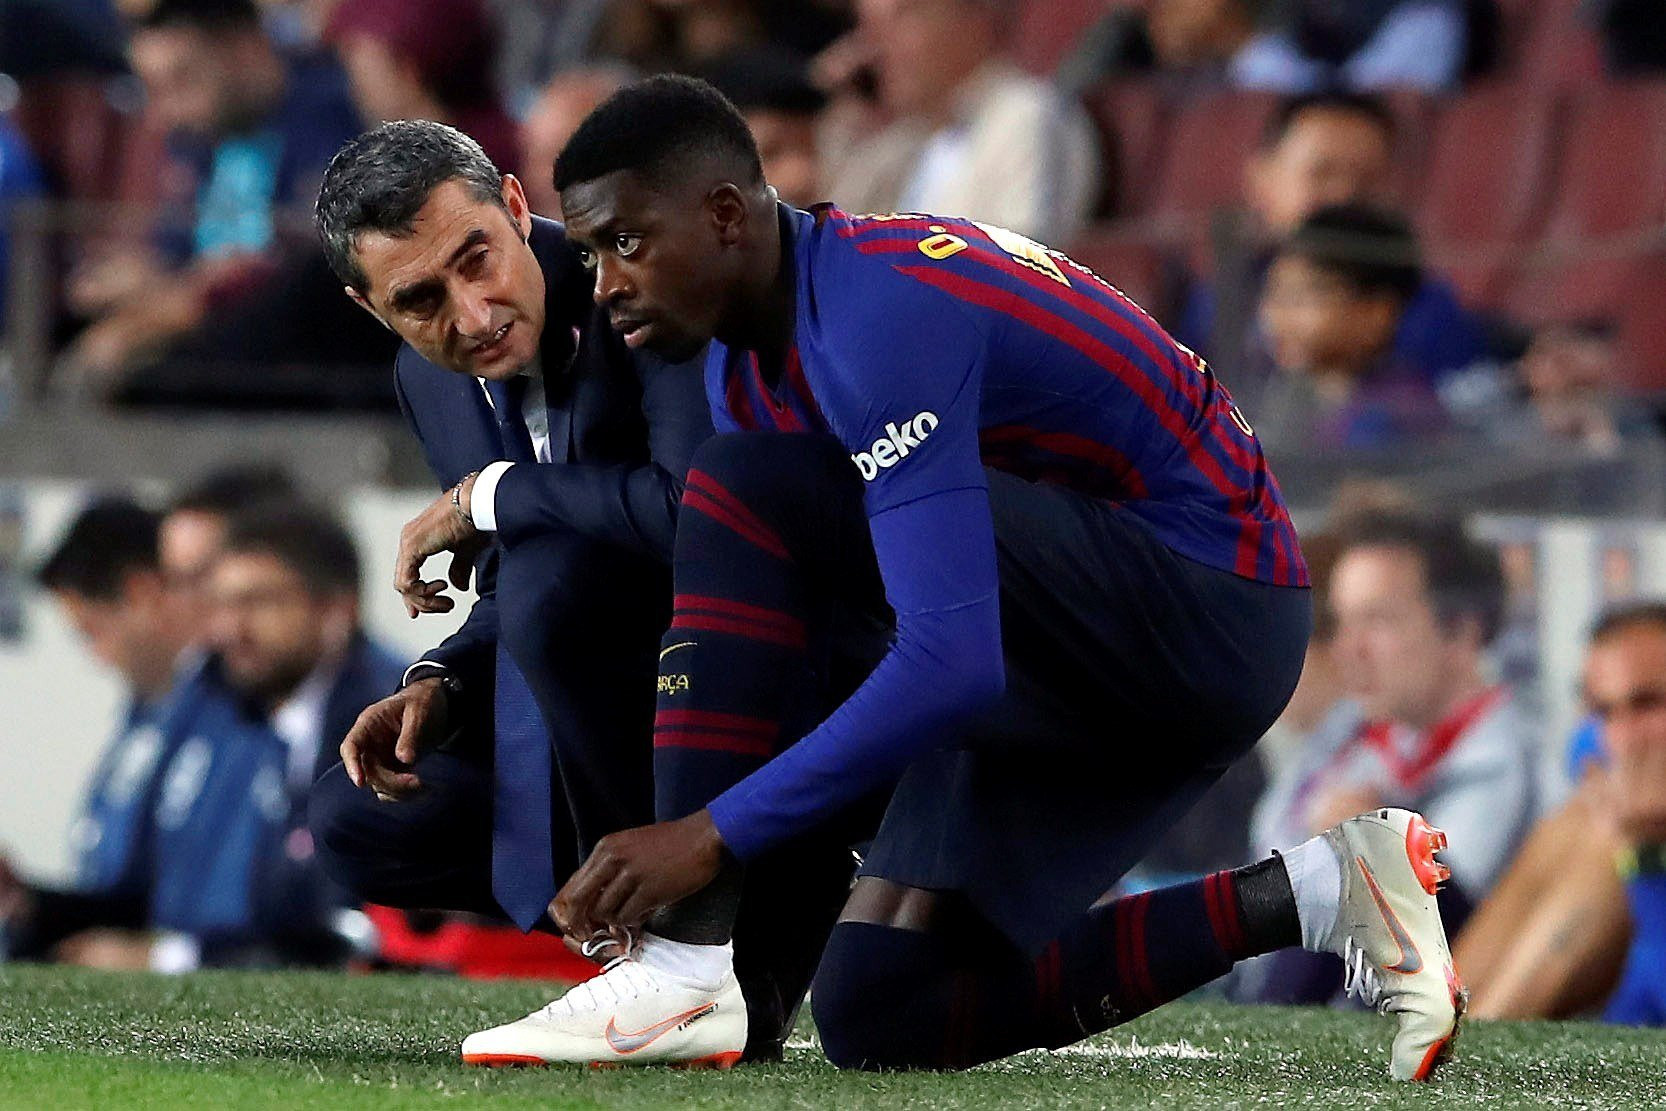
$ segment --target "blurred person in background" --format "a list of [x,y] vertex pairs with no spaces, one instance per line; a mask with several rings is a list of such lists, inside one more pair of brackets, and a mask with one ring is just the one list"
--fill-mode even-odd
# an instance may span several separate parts
[[302,496],[292,477],[278,466],[258,464],[220,468],[206,473],[175,496],[159,524],[158,554],[161,573],[177,605],[189,614],[188,622],[195,644],[205,641],[209,634],[210,600],[207,590],[209,573],[224,544],[229,523],[234,516],[299,502]]
[[134,29],[128,55],[134,70],[144,82],[152,119],[169,133],[169,158],[158,170],[169,209],[191,213],[188,226],[164,222],[154,243],[128,241],[82,268],[72,281],[71,301],[91,322],[65,355],[65,372],[92,389],[112,389],[136,364],[252,294],[270,279],[280,248],[282,206],[308,199],[331,153],[360,126],[340,70],[326,58],[285,56],[267,38],[255,0],[158,0]]
[[116,497],[96,501],[81,511],[38,572],[38,579],[86,642],[94,658],[117,673],[127,685],[127,704],[116,733],[96,763],[71,835],[75,857],[74,886],[78,892],[121,900],[137,898],[145,889],[150,818],[160,775],[191,724],[201,693],[197,676],[186,673],[187,648],[196,634],[188,614],[173,604],[158,562],[158,515],[134,502]]
[[4,335],[8,313],[8,279],[11,262],[11,251],[8,233],[12,208],[18,202],[40,198],[46,195],[47,183],[45,175],[26,139],[6,110],[4,104],[0,102],[0,336]]
[[868,0],[858,6],[858,27],[818,63],[818,75],[834,89],[836,104],[823,135],[827,196],[847,212],[953,212],[1047,242],[1066,242],[1089,219],[1100,190],[1100,156],[1096,134],[1082,109],[1043,82],[1022,73],[1007,57],[1015,11],[1013,0]]
[[520,124],[520,141],[527,172],[521,180],[530,208],[553,219],[561,218],[559,194],[553,189],[553,169],[557,155],[586,115],[633,77],[631,71],[623,66],[596,65],[564,71],[553,77],[537,94]]
[[1395,356],[1394,338],[1422,280],[1417,244],[1407,222],[1391,212],[1358,206],[1323,207],[1304,221],[1280,246],[1261,292],[1260,320],[1277,369],[1261,396],[1255,422],[1268,451],[1377,449],[1404,444],[1441,432],[1447,421],[1431,383]]
[[803,209],[823,199],[821,184],[822,175],[817,128],[828,98],[811,82],[807,65],[792,54],[774,50],[754,50],[728,55],[713,62],[700,73],[740,110],[758,145],[766,179],[786,203]]
[[340,0],[329,20],[327,38],[337,50],[348,75],[355,104],[366,125],[395,119],[427,119],[449,124],[472,136],[505,173],[520,173],[523,155],[515,123],[504,109],[494,83],[499,35],[483,0]]
[[[1241,277],[1219,279],[1244,282],[1245,310],[1236,318],[1222,313],[1221,292],[1213,282],[1193,279],[1176,327],[1177,339],[1217,362],[1233,355],[1229,384],[1254,420],[1256,393],[1271,374],[1271,357],[1253,311],[1270,263],[1272,248],[1321,207],[1349,204],[1381,205],[1391,201],[1396,142],[1395,119],[1384,102],[1374,97],[1337,92],[1290,98],[1275,109],[1257,149],[1250,153],[1243,170],[1244,202],[1251,221]],[[1487,354],[1485,334],[1478,321],[1460,306],[1453,288],[1435,274],[1425,273],[1405,309],[1394,339],[1394,355],[1435,382],[1468,367]],[[1232,260],[1216,259],[1217,267]]]
[[1516,368],[1516,386],[1520,392],[1516,403],[1493,406],[1481,417],[1483,433],[1498,441],[1531,445],[1557,442],[1600,457],[1618,455],[1628,443],[1659,440],[1659,432],[1646,406],[1624,393],[1617,332],[1612,325],[1599,319],[1546,324],[1535,331]]

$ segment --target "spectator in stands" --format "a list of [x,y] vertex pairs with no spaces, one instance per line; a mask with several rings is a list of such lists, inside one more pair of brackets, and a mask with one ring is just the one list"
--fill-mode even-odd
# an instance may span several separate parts
[[558,220],[561,216],[560,198],[553,186],[553,169],[557,155],[585,117],[604,100],[632,79],[631,71],[621,66],[588,66],[559,73],[542,88],[520,125],[520,138],[526,172],[522,177],[522,184],[532,210]]
[[309,199],[333,150],[360,128],[340,70],[321,58],[287,58],[267,40],[255,0],[158,0],[133,33],[129,59],[145,85],[152,117],[170,134],[170,159],[159,171],[170,204],[193,215],[186,230],[165,225],[154,245],[125,248],[84,269],[71,285],[77,309],[94,319],[66,356],[66,369],[96,387],[107,387],[139,361],[249,295],[269,278],[279,244],[281,207]]
[[1421,280],[1416,243],[1406,222],[1389,212],[1357,206],[1332,206],[1313,213],[1280,247],[1263,288],[1259,314],[1277,369],[1259,403],[1257,426],[1270,451],[1298,449],[1341,450],[1380,448],[1409,442],[1442,430],[1444,413],[1429,382],[1394,356],[1393,344],[1401,319]]
[[[1243,312],[1236,316],[1226,311],[1214,285],[1199,280],[1191,285],[1176,331],[1177,338],[1219,363],[1230,385],[1255,416],[1255,395],[1270,373],[1270,355],[1252,312],[1271,257],[1265,244],[1276,244],[1322,206],[1360,203],[1382,204],[1389,200],[1396,142],[1394,118],[1384,103],[1372,97],[1347,94],[1319,94],[1288,99],[1272,114],[1258,149],[1250,154],[1244,168],[1245,203],[1252,221]],[[1476,362],[1486,354],[1485,335],[1478,321],[1461,308],[1451,285],[1427,273],[1404,311],[1394,342],[1395,355],[1435,382]]]
[[[1451,847],[1444,856],[1453,873],[1446,906],[1457,911],[1478,901],[1491,889],[1537,812],[1536,730],[1511,688],[1489,682],[1484,664],[1486,650],[1497,631],[1503,604],[1503,580],[1496,551],[1470,539],[1457,522],[1384,512],[1352,523],[1335,567],[1329,592],[1337,626],[1335,650],[1348,692],[1361,703],[1364,719],[1329,787],[1312,805],[1313,820],[1389,804],[1415,808],[1450,835]],[[1462,912],[1447,919],[1460,925]]]
[[780,51],[752,50],[725,56],[712,63],[700,74],[733,102],[742,113],[757,142],[766,179],[787,203],[803,208],[822,200],[821,171],[817,131],[820,115],[826,104],[826,96],[811,83],[806,65],[795,56]]
[[1596,455],[1616,455],[1627,442],[1659,437],[1647,409],[1622,395],[1617,335],[1612,325],[1598,319],[1546,325],[1535,332],[1517,367],[1521,399],[1515,407],[1492,408],[1484,430],[1500,441],[1523,444],[1562,443]]
[[1608,1021],[1636,1025],[1666,1025],[1666,606],[1653,603],[1618,609],[1599,623],[1592,636],[1584,677],[1586,702],[1601,724],[1608,806],[1622,851],[1618,863],[1634,928],[1620,983],[1603,1014]]
[[397,119],[427,119],[450,124],[475,138],[503,171],[518,174],[523,163],[516,126],[501,104],[494,83],[494,67],[499,45],[497,31],[482,0],[341,0],[329,22],[328,39],[336,46],[349,77],[354,100],[367,125]]
[[8,276],[11,254],[8,232],[13,204],[43,196],[46,188],[45,177],[24,136],[7,114],[0,110],[0,336],[5,332],[8,300]]
[[1269,28],[1269,0],[1152,0],[1148,8],[1117,5],[1087,32],[1078,48],[1061,63],[1057,78],[1062,87],[1081,93],[1097,83],[1134,76],[1152,75],[1170,94],[1181,95],[1227,87],[1250,87],[1251,78],[1259,74],[1258,60],[1269,49],[1285,49]]
[[[969,216],[1057,245],[1067,242],[1089,216],[1099,193],[1099,154],[1094,132],[1082,110],[1045,84],[1018,71],[1005,55],[1011,32],[1012,6],[1004,0],[874,0],[859,7],[859,22],[851,40],[839,46],[840,66],[820,66],[822,74],[844,79],[823,143],[827,169],[826,194],[847,210],[859,212],[911,211]],[[870,73],[877,81],[877,99],[869,103],[863,82]]]

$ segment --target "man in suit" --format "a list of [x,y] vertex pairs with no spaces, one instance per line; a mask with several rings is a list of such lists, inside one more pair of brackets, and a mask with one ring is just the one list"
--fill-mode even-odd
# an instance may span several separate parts
[[[445,493],[404,528],[394,577],[411,615],[452,609],[445,582],[421,577],[426,557],[452,552],[450,583],[463,589],[474,575],[479,596],[462,628],[408,669],[400,691],[366,711],[342,745],[343,762],[315,786],[311,825],[333,872],[369,902],[507,916],[523,929],[555,929],[545,911],[556,890],[603,835],[638,824],[653,812],[652,724],[658,641],[669,619],[671,547],[687,463],[712,430],[699,372],[631,350],[591,301],[592,278],[559,224],[532,215],[516,178],[500,174],[474,141],[444,124],[396,120],[344,146],[327,172],[316,211],[320,238],[350,297],[405,340],[395,366],[400,402]],[[822,868],[779,869],[792,895],[737,928],[738,965],[751,1016],[752,1056],[778,1055],[849,876],[849,855]],[[644,957],[677,965],[680,941],[669,937],[643,941]]]

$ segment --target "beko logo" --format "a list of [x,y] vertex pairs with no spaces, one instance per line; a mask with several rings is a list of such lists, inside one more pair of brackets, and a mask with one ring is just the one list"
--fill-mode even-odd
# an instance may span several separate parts
[[895,465],[916,449],[939,424],[938,416],[930,411],[922,411],[912,418],[900,424],[888,422],[885,427],[885,435],[874,442],[868,451],[854,454],[851,457],[865,481],[873,481],[882,471]]

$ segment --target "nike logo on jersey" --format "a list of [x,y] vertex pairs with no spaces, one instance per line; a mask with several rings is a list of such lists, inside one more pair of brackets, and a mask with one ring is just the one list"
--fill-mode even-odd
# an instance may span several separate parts
[[717,1002],[709,1002],[651,1025],[639,1031],[627,1033],[619,1030],[611,1017],[604,1031],[604,1037],[610,1047],[619,1054],[627,1055],[641,1050],[672,1030],[682,1028],[714,1012],[717,1008]]
[[1389,931],[1400,950],[1400,960],[1394,965],[1386,966],[1386,971],[1404,974],[1411,974],[1421,971],[1423,963],[1412,939],[1388,903],[1373,874],[1363,858],[1356,856],[1356,861]]
[[851,457],[865,481],[874,481],[881,472],[894,466],[919,447],[940,422],[936,414],[930,411],[922,411],[900,425],[894,422],[887,422],[884,436],[875,441],[868,451],[855,453]]

